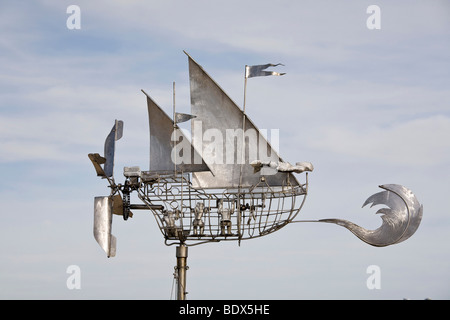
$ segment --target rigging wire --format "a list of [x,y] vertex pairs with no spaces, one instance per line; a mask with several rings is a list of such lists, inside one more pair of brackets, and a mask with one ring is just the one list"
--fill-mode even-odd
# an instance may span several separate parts
[[170,296],[170,300],[172,300],[175,282],[175,281],[179,281],[177,280],[178,278],[178,274],[177,269],[178,268],[174,267],[175,270],[173,274],[174,278],[173,276],[172,287]]

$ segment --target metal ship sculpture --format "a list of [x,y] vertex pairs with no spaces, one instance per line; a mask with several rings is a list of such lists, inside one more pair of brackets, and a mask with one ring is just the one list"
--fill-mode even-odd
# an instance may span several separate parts
[[[125,221],[137,210],[148,210],[153,214],[164,239],[166,245],[177,245],[177,263],[178,299],[185,299],[185,278],[187,247],[209,242],[238,241],[265,236],[279,230],[291,222],[304,222],[296,219],[308,195],[308,173],[314,170],[310,162],[300,162],[293,165],[282,159],[245,112],[245,88],[243,111],[239,108],[197,62],[188,55],[191,102],[191,114],[183,114],[175,112],[175,97],[172,120],[143,89],[147,100],[150,132],[150,171],[143,171],[138,167],[125,167],[123,172],[125,179],[124,183],[116,183],[113,175],[115,144],[123,135],[123,122],[116,120],[110,133],[106,138],[103,157],[99,153],[89,154],[98,176],[108,180],[111,191],[109,195],[94,198],[94,236],[109,258],[116,254],[116,238],[111,234],[113,214],[121,215]],[[307,220],[314,222],[333,223],[347,228],[362,240],[374,246],[386,246],[406,240],[416,231],[421,221],[423,208],[409,189],[399,185],[382,185],[383,191],[368,198],[363,206],[384,204],[388,207],[376,211],[382,215],[383,224],[377,230],[367,230],[349,221],[337,219]],[[265,70],[278,65],[269,64],[246,67],[244,88],[251,77],[283,74]],[[178,126],[180,122],[191,121],[191,138],[187,137]],[[137,204],[131,203],[131,193],[136,193],[141,202]]]

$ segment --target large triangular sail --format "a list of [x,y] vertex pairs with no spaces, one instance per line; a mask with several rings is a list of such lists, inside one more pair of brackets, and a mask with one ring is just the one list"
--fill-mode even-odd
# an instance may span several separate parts
[[[171,172],[175,170],[174,152],[179,156],[179,152],[187,152],[187,158],[184,154],[184,159],[188,158],[188,161],[182,161],[183,159],[179,157],[180,162],[176,165],[177,170],[187,172],[206,171],[210,170],[200,156],[192,146],[186,136],[178,128],[174,134],[174,122],[170,118],[150,97],[143,89],[142,91],[147,97],[150,132],[150,170],[158,172],[167,171]],[[182,151],[180,147],[184,147]]]
[[[197,188],[228,188],[249,187],[257,185],[261,180],[261,173],[254,170],[250,163],[257,160],[278,162],[282,160],[248,117],[242,111],[201,67],[188,54],[191,97],[191,113],[197,117],[191,122],[192,142],[195,149],[200,151],[205,162],[209,167],[214,175],[209,172],[197,172],[193,174],[193,186]],[[288,177],[291,185],[299,185],[292,173],[273,172],[265,177],[265,181],[271,186],[284,186]],[[241,145],[244,136],[244,149]],[[245,118],[245,126],[242,125]],[[244,150],[244,157],[241,156]]]

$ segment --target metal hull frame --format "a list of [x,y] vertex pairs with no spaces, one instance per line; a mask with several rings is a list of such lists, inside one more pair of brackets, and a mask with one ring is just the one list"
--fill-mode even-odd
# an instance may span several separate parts
[[[201,189],[193,188],[190,179],[190,174],[184,173],[175,174],[162,172],[158,173],[143,171],[141,177],[141,186],[138,190],[138,196],[147,206],[152,211],[159,228],[165,239],[165,244],[170,245],[184,243],[188,246],[209,242],[247,240],[267,235],[280,229],[294,220],[303,206],[307,195],[308,187],[308,180],[306,174],[306,182],[302,184],[291,185],[287,177],[284,186],[271,187],[262,176],[260,183],[250,188]],[[204,205],[202,212],[196,207]]]

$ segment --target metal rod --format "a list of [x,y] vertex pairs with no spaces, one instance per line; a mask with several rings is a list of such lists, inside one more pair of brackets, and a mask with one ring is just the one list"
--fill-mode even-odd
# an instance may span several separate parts
[[[175,134],[176,126],[177,128],[176,119],[176,113],[175,96],[175,80],[173,83],[173,130]],[[174,167],[174,174],[176,175],[177,168],[176,164],[177,158],[177,150],[175,145],[175,151],[174,158],[175,156]]]
[[245,77],[244,84],[244,98],[243,107],[243,111],[245,114],[246,100],[246,96],[247,80],[247,67],[248,67],[246,64],[245,68],[244,79]]
[[237,205],[238,211],[237,223],[238,231],[239,243],[240,245],[241,233],[241,213],[240,206],[242,178],[243,163],[245,162],[245,127],[246,115],[245,111],[246,107],[246,102],[247,80],[247,66],[248,68],[247,64],[245,67],[244,76],[244,93],[243,110],[242,137],[241,161],[240,170],[239,182],[238,191],[238,207]]
[[130,209],[135,210],[148,210],[150,207],[150,209],[159,210],[163,210],[164,208],[164,206],[160,205],[155,205],[137,204],[131,204],[130,207]]
[[187,264],[188,249],[184,243],[183,243],[176,247],[177,268],[176,266],[178,278],[177,279],[177,300],[185,300],[187,292],[186,291],[186,270],[188,269]]

